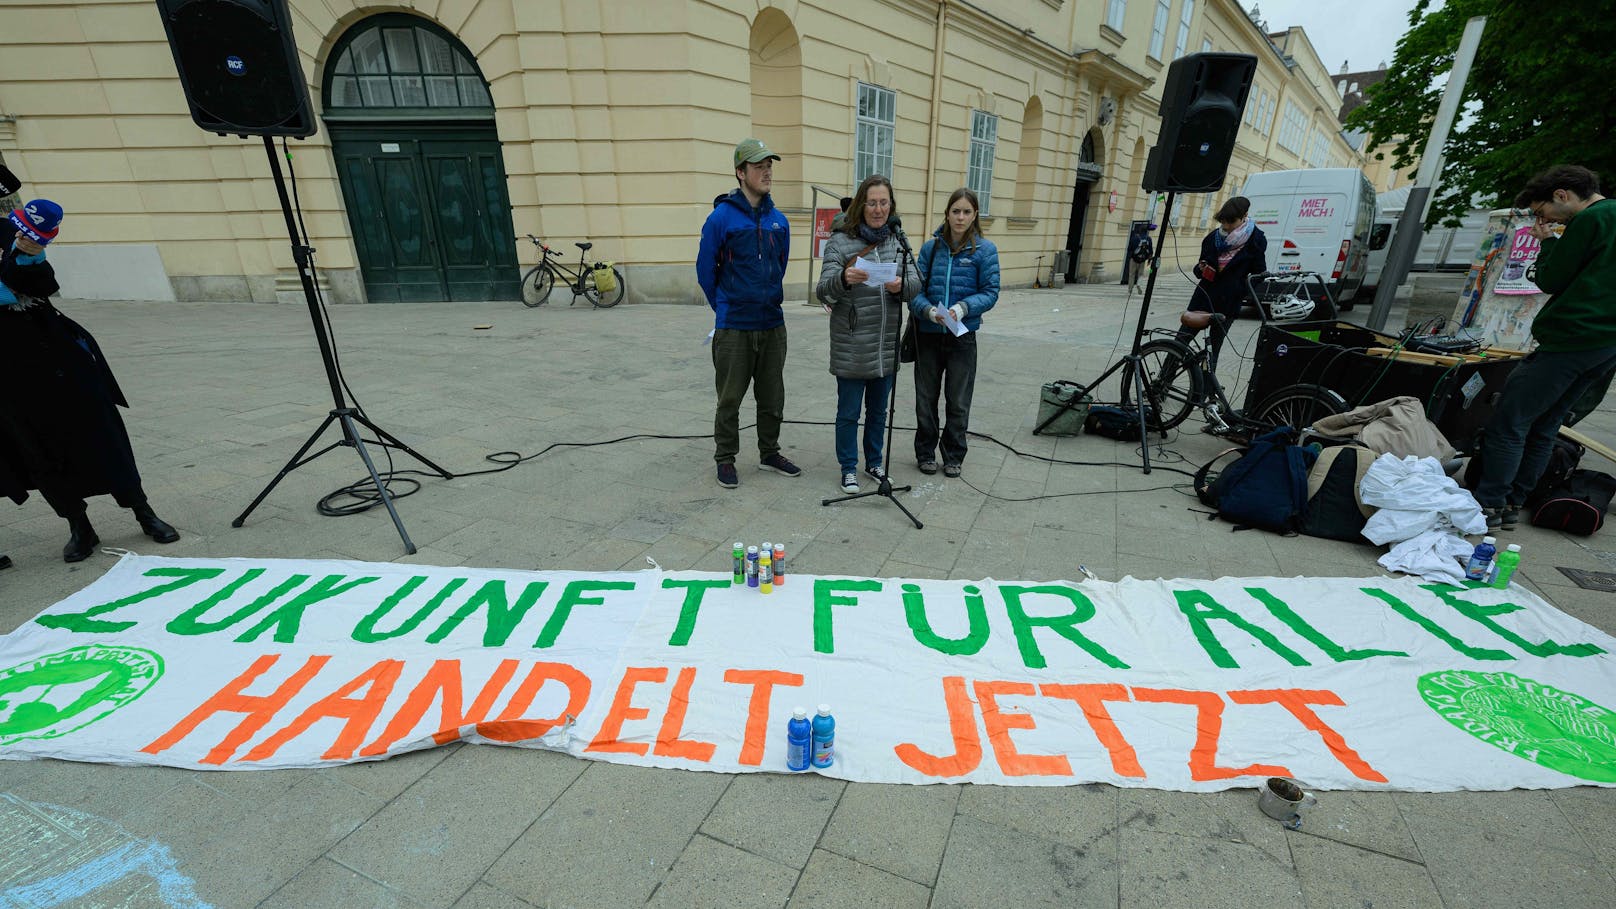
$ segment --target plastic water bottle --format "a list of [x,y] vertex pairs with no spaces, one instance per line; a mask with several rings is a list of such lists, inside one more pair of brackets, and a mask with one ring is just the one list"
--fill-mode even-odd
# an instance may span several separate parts
[[1495,573],[1490,586],[1499,589],[1504,589],[1508,587],[1511,577],[1517,568],[1521,560],[1521,545],[1512,543],[1508,545],[1506,551],[1497,555]]
[[816,768],[826,768],[832,765],[834,757],[835,721],[828,704],[819,704],[817,710],[817,714],[812,721],[812,766]]
[[734,542],[732,550],[733,572],[732,584],[742,586],[745,582],[745,544],[741,542]]
[[746,553],[745,576],[747,586],[755,588],[759,585],[758,570],[758,548],[754,546],[748,546]]
[[1477,545],[1466,566],[1466,579],[1473,581],[1484,581],[1496,552],[1496,539],[1491,536],[1484,536],[1483,541]]
[[805,706],[794,708],[792,719],[788,723],[787,765],[790,771],[805,771],[810,767],[812,747],[812,729]]

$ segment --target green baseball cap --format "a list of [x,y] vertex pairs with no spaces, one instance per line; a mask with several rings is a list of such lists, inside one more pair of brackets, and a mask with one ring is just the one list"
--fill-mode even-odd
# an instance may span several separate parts
[[746,138],[736,145],[734,153],[734,167],[739,168],[746,163],[760,163],[767,159],[781,160],[780,156],[774,153],[760,140],[756,138]]

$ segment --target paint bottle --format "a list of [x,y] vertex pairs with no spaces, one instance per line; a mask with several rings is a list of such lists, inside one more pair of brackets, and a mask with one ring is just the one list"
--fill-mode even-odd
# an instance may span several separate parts
[[772,564],[774,584],[779,587],[785,583],[785,575],[786,557],[784,544],[778,543],[773,545]]
[[760,593],[765,594],[772,593],[773,587],[772,562],[772,551],[768,549],[762,549],[759,554],[758,571]]
[[745,544],[741,542],[734,542],[732,550],[733,573],[732,584],[737,585],[745,584]]
[[787,764],[790,771],[805,771],[809,768],[811,760],[811,743],[812,731],[806,707],[796,707],[788,724]]
[[1495,573],[1490,583],[1493,588],[1504,589],[1508,587],[1512,575],[1516,571],[1521,560],[1521,544],[1508,544],[1506,551],[1497,555]]
[[756,588],[759,584],[758,570],[759,566],[759,549],[755,546],[749,546],[746,552],[745,579],[748,587]]
[[1496,539],[1491,536],[1484,536],[1483,541],[1477,545],[1466,566],[1466,579],[1472,581],[1485,581],[1496,551]]
[[828,704],[819,704],[817,710],[817,714],[812,721],[812,751],[811,764],[817,768],[827,768],[833,764],[834,756],[835,721]]

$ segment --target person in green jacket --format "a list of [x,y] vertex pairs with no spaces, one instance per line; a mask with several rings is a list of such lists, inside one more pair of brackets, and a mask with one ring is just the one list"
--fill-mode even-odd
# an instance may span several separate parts
[[[1531,330],[1538,347],[1512,371],[1485,431],[1482,452],[1482,473],[1474,494],[1486,516],[1489,530],[1512,530],[1518,522],[1520,507],[1543,473],[1559,429],[1569,410],[1587,390],[1616,369],[1616,204],[1601,194],[1598,174],[1585,167],[1563,164],[1535,176],[1517,196],[1515,206],[1529,209],[1538,218],[1530,233],[1543,243],[1531,279],[1551,297],[1534,319]],[[1556,236],[1556,225],[1564,225],[1563,235]]]

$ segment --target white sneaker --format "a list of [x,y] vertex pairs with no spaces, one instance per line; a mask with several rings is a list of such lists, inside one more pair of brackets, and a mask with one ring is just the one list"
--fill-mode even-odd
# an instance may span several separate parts
[[855,494],[860,492],[860,487],[858,483],[856,472],[849,471],[842,474],[841,483],[841,488],[844,493]]

